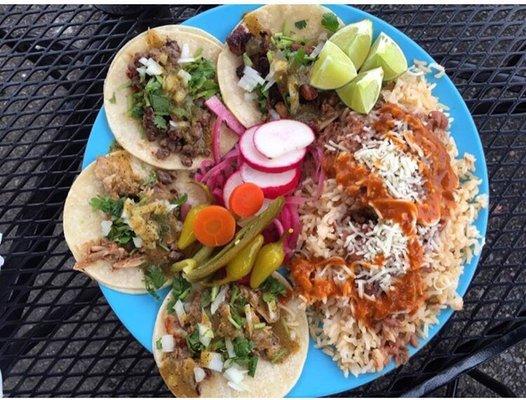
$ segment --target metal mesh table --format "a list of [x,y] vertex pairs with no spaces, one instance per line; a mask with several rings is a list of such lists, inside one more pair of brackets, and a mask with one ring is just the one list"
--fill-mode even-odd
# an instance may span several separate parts
[[[111,58],[126,41],[148,27],[180,22],[208,8],[200,6],[120,8],[121,17],[91,6],[0,6],[0,230],[4,235],[0,250],[6,261],[0,276],[0,367],[3,373],[5,393],[10,396],[162,396],[170,395],[157,373],[152,356],[134,340],[111,311],[97,286],[83,275],[71,270],[73,260],[64,241],[61,222],[63,203],[71,183],[80,170],[82,155],[93,121],[102,103],[102,85]],[[372,383],[344,395],[424,395],[452,380],[446,393],[455,395],[457,376],[526,337],[526,112],[526,6],[372,6],[365,9],[399,28],[423,46],[435,59],[446,67],[472,112],[484,145],[491,182],[489,231],[479,267],[465,299],[465,309],[455,314],[439,335],[405,366]]]

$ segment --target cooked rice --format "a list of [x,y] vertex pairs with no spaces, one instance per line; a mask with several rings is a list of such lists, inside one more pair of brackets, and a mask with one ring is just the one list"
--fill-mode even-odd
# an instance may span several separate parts
[[[483,243],[480,233],[473,224],[480,210],[487,206],[487,196],[479,194],[480,180],[474,174],[474,156],[468,153],[457,160],[458,152],[453,138],[449,137],[447,148],[452,160],[453,168],[460,180],[460,186],[455,195],[457,206],[452,212],[449,221],[440,230],[438,224],[426,227],[418,227],[418,232],[423,241],[425,255],[422,272],[427,302],[414,313],[400,313],[370,327],[353,317],[353,305],[349,298],[330,298],[307,307],[311,335],[317,347],[330,356],[339,366],[346,376],[379,371],[393,358],[398,364],[407,361],[407,344],[417,345],[418,339],[426,337],[430,326],[438,322],[438,313],[447,306],[457,311],[462,308],[462,299],[456,291],[463,266],[471,260],[473,256],[480,253]],[[299,240],[300,251],[307,257],[328,258],[332,256],[346,257],[345,250],[351,244],[345,240],[353,229],[349,225],[348,209],[355,203],[333,179],[326,179],[323,193],[318,200],[315,195],[316,185],[309,177],[303,182],[301,193],[307,200],[300,216],[303,227]],[[418,66],[400,77],[393,88],[382,92],[383,99],[415,113],[427,114],[434,110],[446,110],[431,93],[432,87],[425,80],[425,74],[433,68],[441,72],[440,68],[415,62]],[[331,266],[315,272],[342,282],[352,277],[356,278],[355,272],[344,266]],[[338,143],[330,143],[329,147],[338,151]],[[424,74],[416,74],[414,70],[423,70]]]

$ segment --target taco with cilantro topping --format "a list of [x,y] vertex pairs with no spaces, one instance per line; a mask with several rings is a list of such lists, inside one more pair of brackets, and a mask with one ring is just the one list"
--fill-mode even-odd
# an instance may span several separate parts
[[218,60],[218,80],[224,102],[244,126],[252,126],[272,119],[291,118],[308,123],[319,120],[322,104],[335,93],[318,90],[310,84],[311,70],[327,39],[343,25],[338,17],[328,9],[319,5],[293,5],[276,4],[266,5],[244,15],[243,19],[228,36]]
[[174,277],[171,291],[165,299],[159,311],[154,329],[153,342],[153,353],[161,375],[172,393],[178,397],[283,397],[290,391],[299,377],[306,358],[308,346],[308,325],[305,311],[299,307],[299,301],[293,296],[291,287],[281,275],[275,273],[256,289],[252,289],[238,281],[219,286],[208,287],[197,284],[192,285],[180,275]]
[[150,293],[156,296],[155,291],[171,281],[169,266],[187,255],[177,249],[176,243],[182,227],[182,212],[191,205],[206,203],[207,196],[186,171],[169,171],[149,166],[122,149],[99,158],[82,171],[73,184],[66,199],[63,218],[64,235],[67,243],[76,260],[75,269],[85,273],[102,284],[119,291],[129,293]]
[[[213,159],[213,150],[223,154],[235,144],[237,136],[224,125],[218,128],[218,139],[213,137],[215,116],[204,103],[213,96],[220,96],[216,73],[216,62],[221,49],[221,43],[208,33],[196,28],[174,25],[167,25],[148,30],[131,40],[118,52],[110,66],[104,85],[104,106],[110,128],[121,146],[139,159],[157,167],[165,169],[196,169],[204,159]],[[218,146],[213,147],[214,139],[218,140]]]

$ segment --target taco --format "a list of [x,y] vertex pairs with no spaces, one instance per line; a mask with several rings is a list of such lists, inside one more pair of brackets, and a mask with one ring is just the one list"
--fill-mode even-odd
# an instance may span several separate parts
[[320,92],[309,84],[310,70],[325,41],[341,24],[340,20],[327,8],[317,5],[265,5],[247,14],[229,35],[218,59],[218,79],[224,102],[244,126],[252,126],[270,119],[283,118],[291,118],[305,122],[317,119],[322,102],[330,93]]
[[162,377],[173,394],[178,397],[281,397],[287,394],[299,378],[306,357],[308,346],[308,325],[305,311],[300,309],[298,300],[292,296],[292,290],[286,280],[275,272],[256,290],[237,282],[209,288],[196,284],[192,285],[181,276],[174,277],[172,290],[165,299],[158,313],[153,335],[153,353]]
[[186,256],[177,250],[176,243],[182,226],[181,217],[181,207],[207,202],[207,196],[199,186],[194,184],[186,171],[168,171],[155,168],[139,160],[124,150],[118,150],[98,159],[81,172],[71,187],[65,203],[63,221],[65,239],[76,260],[75,269],[85,273],[102,284],[119,291],[130,293],[152,293],[170,281],[169,265]]
[[[148,30],[131,40],[118,52],[110,66],[104,85],[104,105],[109,125],[119,144],[136,157],[152,165],[165,169],[196,169],[203,159],[212,159],[212,129],[215,118],[204,103],[209,98],[220,93],[216,77],[216,62],[222,45],[212,36],[197,28],[175,25],[167,25]],[[238,136],[222,125],[220,137],[220,152],[224,155],[235,143]]]

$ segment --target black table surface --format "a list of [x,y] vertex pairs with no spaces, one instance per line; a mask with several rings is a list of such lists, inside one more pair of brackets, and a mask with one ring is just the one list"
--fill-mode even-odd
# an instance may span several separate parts
[[[0,6],[0,230],[3,234],[0,252],[6,259],[0,277],[0,368],[3,374],[5,393],[10,396],[165,396],[169,394],[157,372],[153,358],[124,328],[106,302],[97,285],[83,275],[72,271],[73,259],[65,243],[62,231],[62,207],[70,185],[80,170],[82,155],[95,117],[102,104],[103,81],[111,58],[126,41],[148,27],[182,21],[212,6],[180,6],[109,10],[136,14],[119,17],[92,6],[22,6]],[[486,244],[476,274],[465,298],[465,309],[455,314],[440,333],[406,365],[372,383],[344,394],[350,396],[426,394],[460,373],[526,337],[526,123],[526,6],[386,6],[363,7],[369,12],[391,23],[416,41],[444,66],[462,94],[476,122],[484,147],[490,179],[490,218]]]

